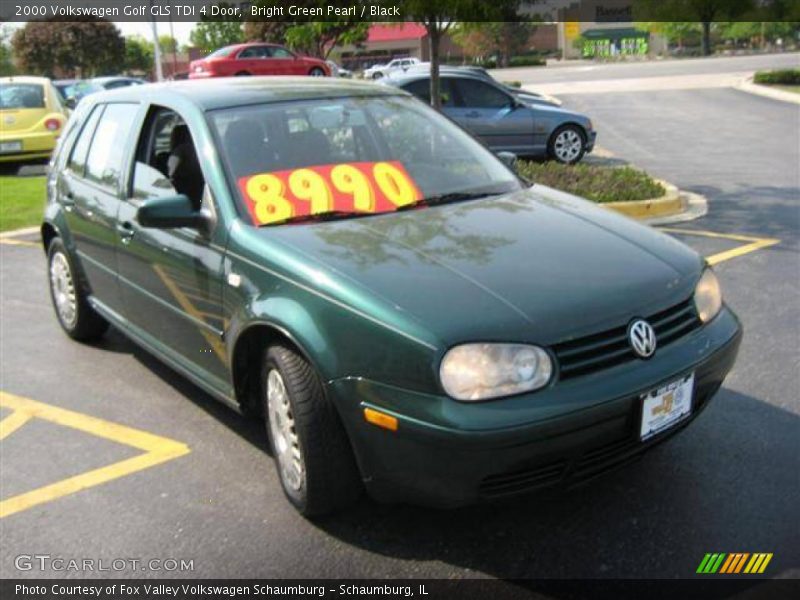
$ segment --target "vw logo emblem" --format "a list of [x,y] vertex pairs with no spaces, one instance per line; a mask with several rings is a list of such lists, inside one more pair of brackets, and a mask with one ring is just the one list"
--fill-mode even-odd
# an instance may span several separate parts
[[629,328],[628,333],[629,343],[635,354],[639,357],[644,359],[649,358],[654,354],[657,344],[655,332],[651,325],[643,320],[639,319],[632,322]]

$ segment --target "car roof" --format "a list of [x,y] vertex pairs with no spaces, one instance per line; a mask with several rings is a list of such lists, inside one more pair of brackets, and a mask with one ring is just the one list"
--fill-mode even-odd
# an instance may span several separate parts
[[9,77],[4,77],[0,78],[0,83],[24,83],[46,85],[52,81],[48,78],[43,77],[27,76],[11,76]]
[[133,77],[121,75],[119,76],[109,76],[95,77],[91,79],[91,81],[98,82],[108,82],[121,80],[130,81],[141,81],[141,79]]
[[140,101],[144,99],[163,102],[170,96],[190,101],[205,110],[265,103],[344,97],[354,97],[405,95],[405,92],[375,83],[346,80],[335,78],[265,76],[261,77],[237,77],[174,81],[121,88],[90,95],[93,102],[114,101]]
[[[447,69],[448,70],[440,70],[440,75],[450,78],[466,79],[478,81],[501,87],[495,79],[488,80],[485,75],[467,71],[455,71]],[[394,85],[401,85],[413,81],[430,78],[430,71],[422,70],[412,72],[408,72],[388,78],[386,83]]]

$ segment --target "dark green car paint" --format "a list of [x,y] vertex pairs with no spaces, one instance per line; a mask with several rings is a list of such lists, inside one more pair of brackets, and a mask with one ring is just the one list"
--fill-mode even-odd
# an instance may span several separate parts
[[[364,479],[375,496],[451,505],[481,498],[480,482],[491,475],[561,461],[577,472],[583,453],[632,436],[640,394],[695,370],[698,410],[720,385],[734,361],[740,337],[739,321],[726,306],[715,319],[657,352],[653,360],[636,361],[561,382],[556,374],[549,386],[537,392],[477,403],[456,402],[443,392],[437,374],[443,354],[455,344],[476,341],[536,343],[545,347],[600,332],[690,299],[704,266],[703,259],[678,241],[569,195],[541,186],[500,196],[360,219],[257,228],[242,219],[204,112],[212,108],[305,98],[398,94],[393,88],[352,82],[248,79],[136,87],[91,96],[82,103],[72,121],[75,128],[97,102],[134,102],[139,106],[133,129],[136,137],[152,102],[181,113],[201,154],[202,169],[211,195],[212,226],[207,230],[142,228],[133,218],[141,199],[131,197],[128,186],[135,144],[130,139],[122,184],[115,189],[72,187],[73,199],[66,200],[70,175],[62,152],[55,154],[42,233],[45,241],[60,235],[92,294],[92,305],[122,331],[215,396],[235,406],[248,401],[247,375],[260,368],[246,346],[257,336],[287,336],[318,371],[350,437]],[[362,411],[368,405],[398,417],[399,431],[391,433],[364,422]],[[75,213],[91,207],[98,193],[104,194],[102,217],[77,224]],[[630,455],[680,429],[674,428],[650,442],[632,444]]]

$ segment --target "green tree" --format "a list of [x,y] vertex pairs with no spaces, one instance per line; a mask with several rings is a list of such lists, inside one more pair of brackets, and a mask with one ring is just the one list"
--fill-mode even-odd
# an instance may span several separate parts
[[12,58],[12,53],[10,43],[10,33],[4,28],[0,27],[0,76],[8,76],[16,74],[16,70]]
[[152,69],[154,64],[154,52],[152,44],[142,37],[137,35],[129,37],[125,39],[125,69],[129,71],[141,71],[149,73]]
[[701,27],[699,23],[695,22],[677,21],[675,22],[665,21],[645,23],[643,27],[652,33],[656,33],[664,37],[668,44],[682,49],[686,43],[692,40],[696,40],[701,35]]
[[178,51],[178,44],[177,40],[173,37],[167,34],[163,34],[158,36],[159,47],[162,54],[171,54]]
[[711,34],[714,21],[718,21],[737,18],[753,8],[754,4],[753,0],[636,0],[634,7],[634,13],[639,19],[639,15],[646,15],[642,20],[684,21],[695,20],[700,22],[702,31],[702,51],[704,55],[711,55]]
[[358,44],[366,40],[369,28],[369,22],[353,19],[352,20],[313,22],[303,23],[291,26],[286,31],[285,36],[286,42],[291,48],[326,60],[336,45]]
[[103,19],[88,17],[80,20],[68,22],[60,22],[52,20],[30,21],[22,28],[16,31],[12,40],[13,51],[21,68],[28,72],[52,77],[56,75],[72,75],[87,77],[118,72],[125,59],[125,42],[119,31],[113,23]]
[[524,20],[493,22],[466,22],[458,23],[453,29],[452,37],[460,44],[465,43],[473,51],[481,49],[483,55],[490,53],[497,53],[500,58],[500,66],[507,67],[512,57],[527,50],[528,42],[536,27],[532,22]]
[[200,49],[205,53],[209,53],[225,46],[242,42],[244,38],[241,22],[207,20],[203,20],[197,24],[190,34],[190,40],[192,45]]

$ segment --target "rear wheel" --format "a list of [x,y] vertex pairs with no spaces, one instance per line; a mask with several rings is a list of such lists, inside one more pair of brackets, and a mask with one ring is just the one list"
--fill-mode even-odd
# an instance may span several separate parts
[[262,389],[264,408],[271,448],[282,486],[288,499],[300,513],[306,516],[321,515],[346,506],[354,502],[361,493],[362,485],[349,442],[334,406],[326,398],[319,378],[313,367],[293,349],[284,345],[275,345],[266,350],[262,373]]
[[548,153],[551,158],[559,162],[566,164],[574,164],[581,160],[586,150],[586,139],[585,134],[581,128],[575,125],[565,125],[557,129],[552,135],[548,144]]
[[314,67],[309,71],[309,75],[313,77],[323,77],[326,75],[324,70],[322,68],[318,67]]
[[75,269],[62,241],[58,238],[54,238],[51,242],[48,249],[48,266],[50,294],[57,317],[61,326],[68,335],[75,340],[86,341],[98,338],[104,334],[108,327],[108,322],[95,311],[88,302],[87,296],[75,274]]

